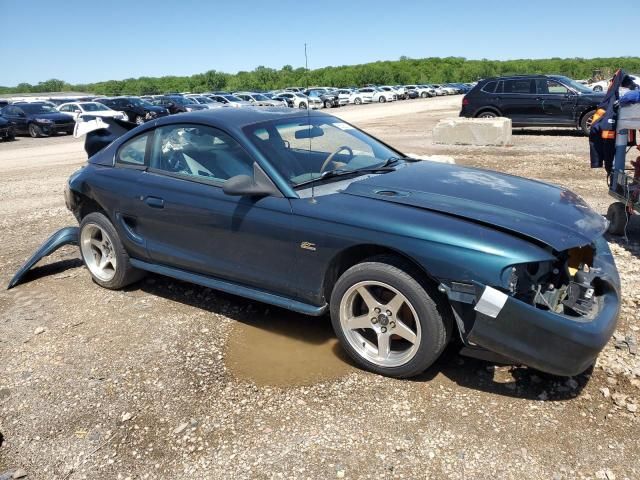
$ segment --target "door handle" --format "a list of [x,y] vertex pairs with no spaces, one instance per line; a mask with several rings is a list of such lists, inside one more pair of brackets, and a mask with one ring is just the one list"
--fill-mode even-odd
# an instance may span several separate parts
[[162,198],[151,196],[147,196],[144,201],[147,205],[153,208],[164,208],[164,201]]

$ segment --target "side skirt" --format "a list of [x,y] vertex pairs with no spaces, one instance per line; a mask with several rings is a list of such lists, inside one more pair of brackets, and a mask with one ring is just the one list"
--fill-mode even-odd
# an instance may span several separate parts
[[327,310],[329,305],[317,306],[308,304],[250,287],[237,284],[216,278],[194,273],[171,267],[149,263],[131,258],[130,263],[136,268],[211,288],[217,290],[273,305],[307,315],[314,316],[322,316]]

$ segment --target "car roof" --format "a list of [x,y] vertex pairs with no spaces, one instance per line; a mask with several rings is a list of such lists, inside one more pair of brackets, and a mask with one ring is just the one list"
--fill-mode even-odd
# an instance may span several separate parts
[[223,108],[212,110],[202,110],[194,112],[183,113],[178,116],[171,116],[163,117],[157,121],[159,125],[163,125],[188,122],[199,123],[220,128],[228,128],[241,129],[248,125],[279,119],[296,118],[311,116],[316,117],[326,117],[333,118],[332,116],[321,112],[293,109],[284,109],[280,107],[247,107],[245,108]]

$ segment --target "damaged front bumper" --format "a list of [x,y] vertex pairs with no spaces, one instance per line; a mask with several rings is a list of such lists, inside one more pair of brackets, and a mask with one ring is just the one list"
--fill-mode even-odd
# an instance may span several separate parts
[[594,297],[592,311],[587,315],[569,315],[539,308],[491,287],[476,283],[474,298],[469,308],[463,309],[471,319],[468,332],[463,333],[463,342],[472,349],[480,347],[501,356],[551,374],[563,376],[572,376],[583,372],[594,363],[598,355],[610,339],[616,327],[620,306],[620,281],[614,261],[606,242],[603,238],[598,245],[598,254],[594,259],[593,267],[598,273],[598,295]]

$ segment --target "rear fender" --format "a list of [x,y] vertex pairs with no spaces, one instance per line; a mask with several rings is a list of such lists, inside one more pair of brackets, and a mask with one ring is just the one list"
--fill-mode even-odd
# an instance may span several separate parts
[[66,227],[59,230],[49,237],[27,261],[23,265],[15,274],[9,283],[7,289],[11,289],[19,283],[27,272],[38,262],[44,257],[49,255],[65,245],[78,245],[79,227]]

